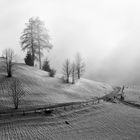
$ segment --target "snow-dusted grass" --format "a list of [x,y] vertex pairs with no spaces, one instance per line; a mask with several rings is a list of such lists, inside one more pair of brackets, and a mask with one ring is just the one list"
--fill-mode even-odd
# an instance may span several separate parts
[[[45,105],[56,103],[70,102],[86,100],[96,96],[102,96],[110,92],[113,89],[108,84],[96,82],[85,79],[78,80],[76,84],[69,84],[63,83],[61,79],[57,75],[55,78],[49,77],[47,72],[38,69],[33,67],[28,66],[24,64],[16,64],[14,67],[15,71],[13,76],[17,78],[22,81],[25,86],[26,94],[21,103],[20,108],[24,108],[32,106]],[[0,102],[0,110],[3,109],[7,108],[12,107],[12,102],[11,104],[10,98],[7,92],[8,86],[9,83],[12,82],[12,78],[7,78],[3,75],[6,73],[1,73],[0,76],[0,82],[1,80],[0,89],[0,97],[1,95]]]
[[[5,120],[0,119],[0,139],[7,139],[12,140],[10,139],[19,140],[28,140],[26,139],[35,140],[33,139],[40,140],[55,140],[53,139],[60,140],[92,140],[94,139],[99,140],[103,140],[105,139],[110,140],[114,139],[121,140],[128,139],[132,140],[136,140],[140,139],[140,112],[138,109],[132,108],[131,107],[120,104],[103,103],[101,104],[100,104],[71,111],[66,111],[59,114],[59,113],[49,116],[42,115],[18,117],[14,118],[15,117],[9,119],[7,118],[3,119]],[[66,124],[65,122],[66,121],[70,124]]]
[[[122,104],[118,104],[106,103],[102,102],[102,103],[81,108],[81,107],[71,110],[70,107],[65,110],[61,108],[55,111],[51,116],[47,116],[44,114],[33,114],[22,116],[4,117],[0,117],[0,140],[55,140],[53,139],[60,140],[103,140],[105,139],[110,140],[115,139],[120,140],[125,139],[136,140],[140,139],[140,113],[139,109],[133,108]],[[48,77],[48,74],[45,72],[32,67],[27,66],[23,64],[16,64],[16,70],[14,76],[22,81],[25,86],[26,94],[22,102],[20,107],[22,108],[34,106],[51,104],[56,103],[69,102],[85,100],[97,96],[102,96],[108,93],[112,90],[111,86],[106,84],[88,80],[84,79],[79,80],[75,85],[69,84],[64,84],[59,77],[53,78]],[[11,108],[12,104],[9,96],[7,92],[8,85],[12,82],[12,77],[10,80],[4,76],[5,73],[1,72],[0,77],[0,109],[4,109]],[[126,99],[137,99],[139,96],[139,90],[135,90],[125,89]],[[65,124],[66,120],[69,124]]]
[[140,89],[132,88],[128,88],[124,90],[125,94],[125,100],[128,101],[135,103],[140,104]]

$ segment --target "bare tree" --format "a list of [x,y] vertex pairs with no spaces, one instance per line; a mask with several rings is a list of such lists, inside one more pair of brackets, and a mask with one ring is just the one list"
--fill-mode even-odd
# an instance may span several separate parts
[[9,94],[12,98],[12,99],[14,106],[15,109],[18,109],[19,105],[20,102],[22,98],[25,94],[24,88],[22,82],[19,80],[15,78],[11,80],[13,80],[11,83],[9,90]]
[[13,61],[14,55],[14,51],[13,50],[9,48],[10,49],[5,49],[3,52],[3,56],[5,59],[5,68],[7,72],[7,77],[12,77],[13,67],[13,63],[14,65]]
[[84,73],[85,69],[85,64],[82,59],[81,55],[78,53],[77,52],[75,59],[76,63],[75,61],[76,65],[76,71],[78,79],[80,79],[82,74]]
[[76,75],[76,66],[74,62],[73,61],[71,68],[72,81],[72,85],[73,84],[75,83]]
[[51,50],[53,46],[52,45],[50,42],[50,38],[48,34],[48,32],[43,21],[42,21],[37,17],[35,20],[35,36],[37,43],[37,49],[38,47],[37,51],[39,62],[39,67],[41,70],[42,66],[41,58],[43,55],[42,50],[45,49],[47,49],[49,52],[50,48]]
[[66,83],[69,83],[69,80],[71,72],[71,67],[70,60],[68,59],[66,59],[64,63],[62,71],[64,76],[66,79]]

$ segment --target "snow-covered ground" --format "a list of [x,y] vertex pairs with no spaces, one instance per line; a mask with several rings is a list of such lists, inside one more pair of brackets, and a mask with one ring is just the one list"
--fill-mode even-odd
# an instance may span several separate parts
[[[59,109],[55,111],[51,116],[47,116],[44,114],[33,114],[22,116],[4,117],[0,116],[0,140],[95,140],[115,140],[113,139],[121,140],[125,139],[134,140],[140,140],[140,110],[132,107],[121,104],[116,104],[103,102],[96,105],[91,105],[84,107],[78,107],[75,109],[67,108],[64,112],[64,109]],[[64,84],[59,76],[57,76],[54,78],[49,77],[47,73],[32,67],[27,66],[23,64],[17,64],[16,67],[14,76],[22,81],[25,86],[26,91],[26,96],[24,97],[20,107],[27,107],[57,103],[69,102],[85,100],[89,99],[96,96],[100,97],[112,91],[112,87],[107,84],[89,80],[85,79],[78,80],[76,84]],[[5,109],[13,106],[9,96],[7,92],[7,88],[8,83],[12,82],[12,79],[5,78],[5,74],[1,70],[0,79],[0,109]],[[139,103],[139,90],[129,89],[125,89],[126,100],[133,100]],[[67,125],[66,120],[68,123]]]
[[140,104],[140,89],[134,88],[126,88],[124,91],[125,95],[124,93],[125,97],[126,102],[127,101],[131,101],[129,102]]
[[[51,116],[46,116],[42,114],[31,116],[24,116],[10,118],[6,118],[0,120],[0,139],[3,140],[7,139],[10,140],[66,140],[115,140],[140,140],[140,110],[126,106],[122,104],[102,103],[100,104],[91,106],[77,109],[72,111],[61,111],[61,113],[58,111]],[[70,124],[66,124],[65,120],[66,121]]]
[[[69,84],[63,83],[62,79],[58,76],[54,77],[56,78],[49,77],[47,72],[38,69],[33,67],[28,66],[24,64],[16,64],[14,69],[14,77],[15,77],[21,80],[25,86],[26,94],[21,103],[21,107],[27,107],[39,105],[44,105],[56,103],[71,102],[85,100],[89,99],[96,96],[100,97],[108,93],[112,90],[111,86],[107,84],[89,80],[85,79],[82,79],[76,82],[76,84]],[[4,73],[0,73],[0,82],[1,80],[0,89],[0,97],[1,95],[0,102],[0,110],[5,108],[12,107],[12,104],[9,95],[8,95],[6,90],[8,87],[7,88],[7,83],[12,82],[12,79],[6,78],[5,79]]]

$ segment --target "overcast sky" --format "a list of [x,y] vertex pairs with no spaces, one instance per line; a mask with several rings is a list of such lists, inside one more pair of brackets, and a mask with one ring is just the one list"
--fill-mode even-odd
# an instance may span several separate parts
[[[13,48],[18,55],[19,53],[21,57],[25,56],[20,47],[19,39],[22,32],[25,27],[25,23],[29,21],[27,20],[31,17],[39,16],[41,20],[45,22],[46,27],[49,31],[50,36],[54,47],[50,52],[49,57],[53,66],[58,67],[58,64],[62,64],[65,58],[68,57],[72,58],[76,53],[76,52],[80,52],[84,59],[86,63],[87,67],[87,71],[86,76],[95,78],[99,76],[101,77],[116,78],[121,75],[124,79],[129,76],[135,78],[135,72],[139,70],[138,66],[140,63],[140,1],[138,0],[0,0],[0,52],[5,48]],[[46,57],[49,54],[45,54]],[[127,74],[124,76],[125,72]]]

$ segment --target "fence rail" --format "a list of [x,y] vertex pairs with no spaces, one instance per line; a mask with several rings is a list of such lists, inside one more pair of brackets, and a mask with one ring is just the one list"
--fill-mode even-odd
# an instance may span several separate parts
[[97,97],[92,98],[91,100],[83,101],[76,102],[60,103],[52,105],[48,105],[39,107],[35,107],[23,109],[16,110],[14,109],[10,110],[12,109],[8,109],[6,110],[0,111],[0,116],[11,115],[18,115],[22,114],[25,115],[27,113],[33,113],[39,111],[45,111],[54,110],[59,108],[63,108],[64,110],[69,106],[71,106],[71,108],[74,108],[74,106],[79,105],[79,106],[83,106],[92,104],[96,104],[100,102],[98,101],[101,100]]

